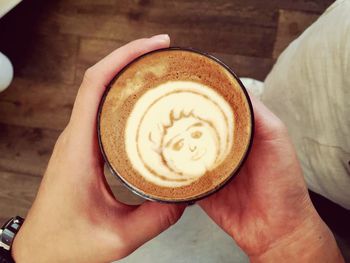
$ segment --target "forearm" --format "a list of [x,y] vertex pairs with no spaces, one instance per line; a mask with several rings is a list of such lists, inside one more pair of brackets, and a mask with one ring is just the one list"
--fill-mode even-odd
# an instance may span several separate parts
[[249,260],[253,263],[270,262],[317,262],[324,263],[328,262],[333,263],[344,263],[344,260],[339,249],[332,233],[322,220],[317,217],[311,219],[298,229],[295,230],[292,234],[285,237],[270,246],[267,251],[258,256],[251,256]]

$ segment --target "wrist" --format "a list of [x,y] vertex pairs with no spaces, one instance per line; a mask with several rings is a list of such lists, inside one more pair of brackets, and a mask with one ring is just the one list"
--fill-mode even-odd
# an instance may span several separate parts
[[14,262],[11,254],[13,246],[14,240],[23,223],[24,219],[18,216],[17,216],[10,219],[1,227],[0,228],[0,261],[3,262]]
[[291,233],[274,242],[268,249],[259,255],[250,255],[250,261],[254,263],[259,262],[322,262],[343,263],[344,261],[332,233],[326,225],[316,213],[313,217],[307,219],[301,226],[297,228]]
[[[36,235],[32,235],[27,233],[27,229],[26,225],[28,224],[28,220],[26,219],[22,226],[15,237],[13,241],[12,247],[11,250],[12,257],[16,263],[29,262],[40,262],[37,258],[37,252],[32,246],[34,242],[30,239],[31,237],[35,238]],[[42,251],[43,255],[46,251]]]
[[14,240],[13,245],[11,251],[12,257],[15,261],[17,263],[24,262],[22,257],[21,255],[23,251],[22,247],[23,246],[19,244],[21,243],[20,241],[21,237],[20,232],[21,234],[21,229],[17,234]]

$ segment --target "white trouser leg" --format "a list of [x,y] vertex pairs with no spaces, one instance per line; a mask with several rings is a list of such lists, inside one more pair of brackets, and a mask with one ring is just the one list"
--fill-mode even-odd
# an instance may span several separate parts
[[332,200],[350,210],[350,0],[338,0],[312,25],[297,39],[289,45],[280,57],[265,81],[265,90],[262,96],[263,102],[277,115],[284,121],[297,148],[298,155],[302,164],[306,180],[310,189]]

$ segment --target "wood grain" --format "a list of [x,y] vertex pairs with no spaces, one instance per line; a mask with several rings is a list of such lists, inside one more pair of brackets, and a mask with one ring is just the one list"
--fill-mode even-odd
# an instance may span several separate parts
[[41,180],[41,177],[32,176],[24,174],[1,171],[0,174],[0,183],[1,187],[0,196],[0,222],[3,222],[9,218],[13,217],[15,215],[25,216],[32,203],[34,199]]
[[0,162],[0,171],[15,173],[29,174],[35,176],[42,176],[44,173],[54,145],[59,135],[58,131],[36,128],[31,128],[11,125],[1,124],[0,122],[0,151],[1,155]]
[[223,53],[214,53],[212,54],[220,59],[226,64],[240,77],[248,77],[257,79],[263,81],[266,76],[272,67],[274,61],[270,58],[260,58],[247,56],[227,54]]
[[273,52],[273,59],[277,59],[281,52],[295,39],[309,26],[320,16],[314,13],[310,13],[297,11],[283,10],[279,10],[278,28]]
[[0,122],[13,125],[17,125],[34,128],[45,128],[58,130],[62,130],[68,123],[78,86],[65,85],[34,81],[33,80],[18,78],[17,76],[14,80],[10,88],[3,92],[0,97]]
[[104,57],[113,51],[121,46],[127,42],[121,41],[111,40],[107,40],[95,38],[86,38],[82,37],[79,45],[77,59],[77,67],[75,79],[77,84],[81,83],[84,73],[88,68],[96,63]]
[[[111,52],[119,47],[125,43],[122,41],[116,41],[106,40],[87,38],[81,38],[77,59],[77,66],[76,77],[77,83],[80,83],[83,77],[83,75],[86,69]],[[238,55],[227,53],[220,53],[214,52],[210,53],[220,59],[234,70],[238,76],[255,78],[261,80],[263,80],[271,68],[273,64],[273,59]]]
[[23,43],[15,43],[14,48],[21,49],[20,56],[16,54],[15,50],[11,50],[8,54],[14,64],[14,68],[16,77],[28,78],[32,80],[47,82],[52,82],[70,84],[74,83],[75,73],[75,69],[76,51],[78,47],[78,37],[70,35],[49,35],[35,34],[35,33],[26,41],[24,46]]

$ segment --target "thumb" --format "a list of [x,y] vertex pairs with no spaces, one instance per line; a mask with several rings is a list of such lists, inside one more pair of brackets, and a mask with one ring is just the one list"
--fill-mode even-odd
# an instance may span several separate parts
[[170,204],[164,204],[152,202],[147,201],[134,210],[128,215],[126,220],[129,221],[124,225],[129,228],[127,232],[131,233],[130,238],[130,243],[138,247],[139,246],[155,237],[167,229],[171,226],[176,223],[183,213],[185,209],[186,205]]

